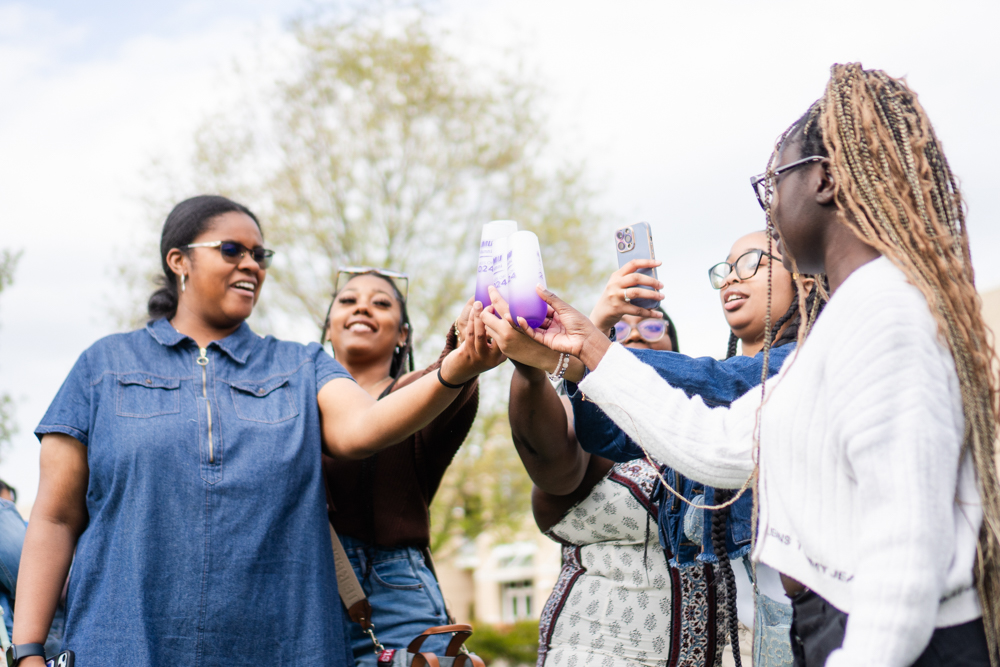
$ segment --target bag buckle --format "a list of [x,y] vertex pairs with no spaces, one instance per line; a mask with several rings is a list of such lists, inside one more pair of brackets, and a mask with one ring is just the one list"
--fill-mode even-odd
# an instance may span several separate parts
[[[377,659],[381,659],[382,655],[388,650],[379,642],[374,633],[374,623],[369,623],[368,629],[364,631],[370,638],[373,643],[375,656],[376,655]],[[388,659],[391,661],[391,654]]]

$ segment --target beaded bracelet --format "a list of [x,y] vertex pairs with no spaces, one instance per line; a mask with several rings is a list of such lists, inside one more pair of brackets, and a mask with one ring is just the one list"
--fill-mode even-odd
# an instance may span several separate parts
[[547,373],[549,380],[554,382],[562,380],[568,368],[570,361],[570,355],[566,353],[561,353],[555,369],[553,373]]

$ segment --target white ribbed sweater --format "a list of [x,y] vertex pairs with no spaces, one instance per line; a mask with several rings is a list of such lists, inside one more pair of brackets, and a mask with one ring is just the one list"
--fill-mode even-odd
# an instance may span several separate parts
[[[806,341],[767,385],[768,398],[761,417],[758,537],[753,557],[803,583],[850,615],[843,647],[831,656],[826,667],[906,667],[918,658],[935,628],[961,624],[982,615],[972,577],[982,512],[971,458],[960,459],[964,420],[956,369],[922,294],[884,257],[858,268],[838,289]],[[716,487],[739,488],[752,472],[752,431],[762,394],[754,390],[725,408],[712,409],[670,385],[619,345],[613,345],[595,370],[580,383],[580,390],[655,458],[691,478]]]

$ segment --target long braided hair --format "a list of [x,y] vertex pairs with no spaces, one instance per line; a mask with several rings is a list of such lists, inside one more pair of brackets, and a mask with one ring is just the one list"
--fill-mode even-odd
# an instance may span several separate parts
[[[1000,667],[1000,485],[997,468],[998,377],[992,371],[997,356],[986,331],[975,286],[965,220],[965,212],[959,187],[925,111],[905,82],[877,70],[864,70],[859,63],[833,65],[825,94],[780,137],[768,166],[768,174],[785,144],[799,141],[802,154],[829,157],[836,203],[841,221],[904,272],[909,281],[922,292],[956,364],[964,413],[963,456],[971,451],[985,519],[980,532],[975,575],[993,667]],[[773,179],[769,179],[766,207],[769,228]],[[805,312],[804,300],[800,299],[800,312]]]
[[[711,538],[713,550],[718,560],[718,566],[724,585],[724,591],[720,591],[718,599],[723,599],[726,609],[727,630],[732,648],[735,667],[742,667],[739,647],[735,576],[727,549],[725,529],[731,506],[726,506],[712,512]],[[772,341],[770,348],[778,347],[797,341],[800,330],[805,330],[813,323],[825,304],[825,291],[821,276],[818,281],[812,285],[805,300],[805,308],[801,309],[798,301],[799,281],[793,281],[793,297],[788,309],[770,328],[765,340]],[[715,504],[723,505],[735,495],[731,489],[716,489],[714,500]],[[726,359],[736,357],[739,338],[732,331],[728,343]],[[807,327],[801,326],[804,312],[806,316]]]

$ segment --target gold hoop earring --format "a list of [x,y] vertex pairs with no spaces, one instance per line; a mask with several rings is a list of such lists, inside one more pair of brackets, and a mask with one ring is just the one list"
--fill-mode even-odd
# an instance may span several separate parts
[[181,292],[184,292],[186,289],[185,281],[186,279],[186,274],[182,273],[180,283],[181,281]]

